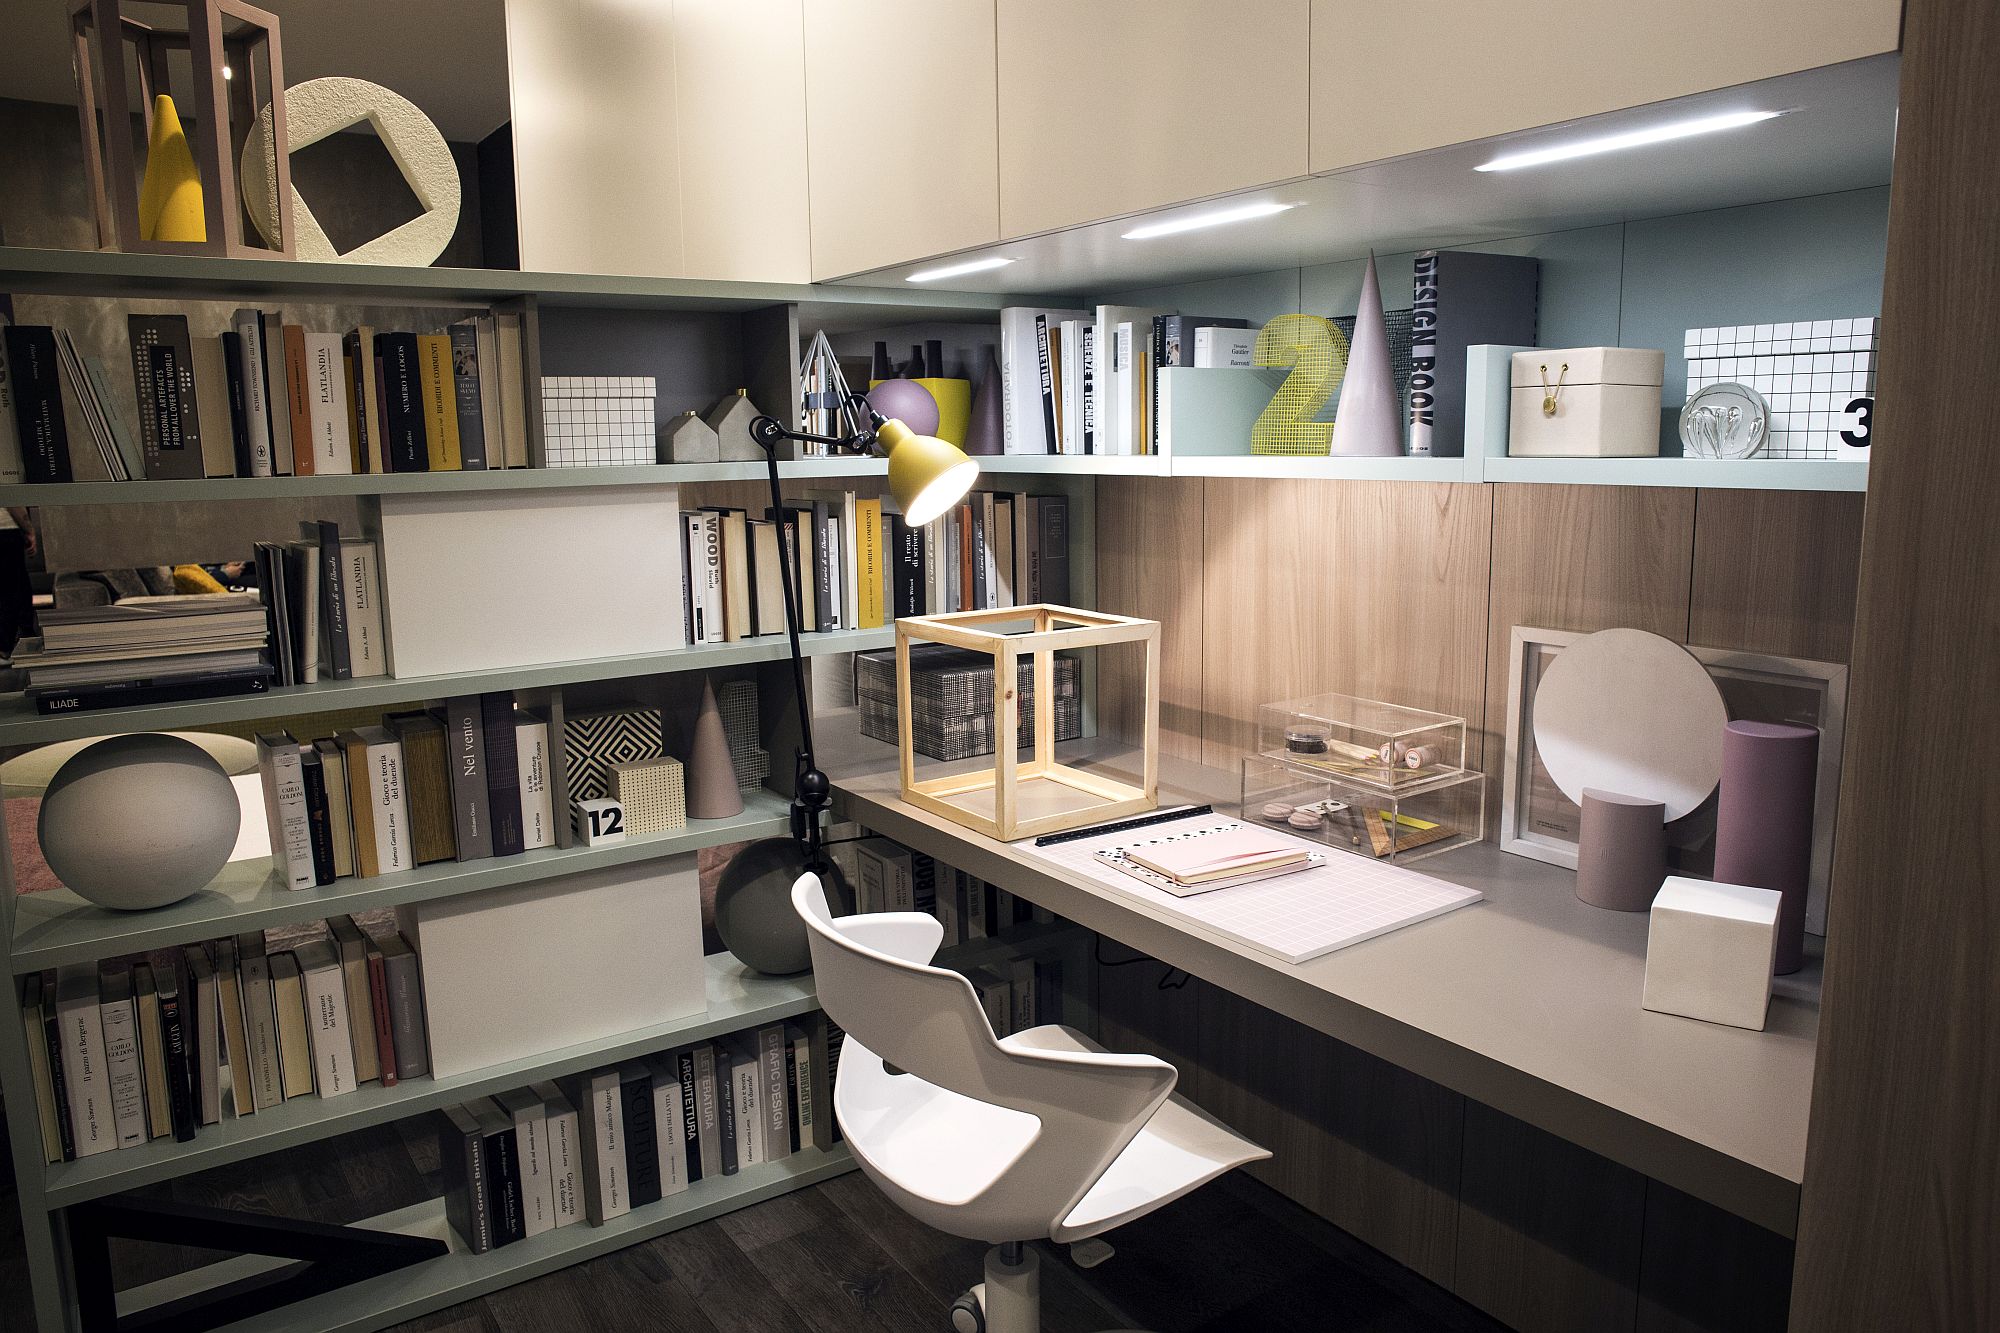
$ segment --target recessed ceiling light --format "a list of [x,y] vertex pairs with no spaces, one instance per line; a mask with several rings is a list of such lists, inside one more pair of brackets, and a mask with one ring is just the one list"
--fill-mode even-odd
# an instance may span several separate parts
[[919,283],[940,280],[1000,268],[1016,261],[1008,257],[991,256],[919,271],[906,276],[906,281]]
[[1635,131],[1576,141],[1563,145],[1501,156],[1474,168],[1483,172],[1512,170],[1743,127],[1785,114],[1779,111],[1747,111],[1680,121]]
[[1287,211],[1296,205],[1276,202],[1260,202],[1195,214],[1141,226],[1123,234],[1122,239],[1147,239],[1270,216]]

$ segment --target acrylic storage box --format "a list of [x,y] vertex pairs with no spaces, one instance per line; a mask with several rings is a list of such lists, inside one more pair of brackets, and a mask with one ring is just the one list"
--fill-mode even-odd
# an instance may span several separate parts
[[1480,840],[1484,831],[1484,775],[1476,770],[1445,771],[1387,791],[1372,782],[1351,780],[1259,756],[1246,756],[1241,763],[1241,819],[1248,824],[1277,828],[1349,852],[1391,862],[1410,862]]
[[1380,791],[1396,790],[1464,769],[1465,719],[1341,694],[1326,694],[1265,705],[1260,709],[1258,752],[1268,758],[1284,761],[1305,772],[1325,775]]
[[1508,453],[1512,457],[1653,457],[1659,454],[1664,351],[1640,348],[1586,347],[1519,352],[1512,356]]

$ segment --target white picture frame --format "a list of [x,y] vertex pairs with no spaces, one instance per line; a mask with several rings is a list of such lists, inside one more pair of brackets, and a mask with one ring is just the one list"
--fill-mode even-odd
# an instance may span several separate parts
[[[1848,669],[1843,664],[1687,644],[1718,684],[1733,719],[1798,722],[1820,730],[1806,924],[1808,933],[1824,935],[1837,810]],[[1498,845],[1505,851],[1574,870],[1577,864],[1576,823],[1581,812],[1560,793],[1539,765],[1532,737],[1533,692],[1550,660],[1585,633],[1515,625],[1510,634],[1506,728]],[[1706,874],[1713,862],[1714,797],[1668,829],[1673,872]]]

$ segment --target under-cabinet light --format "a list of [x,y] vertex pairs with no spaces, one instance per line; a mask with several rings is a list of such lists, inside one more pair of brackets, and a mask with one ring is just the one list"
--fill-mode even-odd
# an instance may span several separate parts
[[1513,170],[1743,127],[1783,115],[1781,111],[1744,111],[1681,121],[1623,133],[1576,141],[1552,147],[1504,155],[1476,167],[1481,172]]

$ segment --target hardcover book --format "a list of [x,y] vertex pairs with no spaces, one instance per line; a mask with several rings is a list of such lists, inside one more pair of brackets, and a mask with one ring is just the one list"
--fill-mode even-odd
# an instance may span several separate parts
[[581,1220],[584,1211],[581,1196],[581,1156],[577,1111],[555,1083],[544,1081],[531,1085],[531,1091],[542,1100],[544,1108],[551,1190],[557,1228]]
[[478,1119],[464,1106],[441,1107],[442,1119],[439,1125],[439,1156],[445,1179],[445,1200],[447,1221],[472,1254],[483,1254],[492,1250],[483,1150],[484,1135]]
[[494,856],[515,856],[525,850],[516,715],[511,692],[495,692],[479,696],[487,770],[488,807]]
[[1466,251],[1422,251],[1416,256],[1411,321],[1408,452],[1413,455],[1463,456],[1466,350],[1477,343],[1534,347],[1538,337],[1539,258]]
[[530,1090],[516,1089],[497,1093],[492,1099],[511,1120],[515,1141],[515,1156],[519,1169],[520,1188],[519,1193],[524,1236],[536,1236],[557,1226],[547,1135],[547,1113],[544,1101]]
[[126,317],[137,401],[140,442],[147,479],[185,479],[205,476],[192,340],[185,315],[132,315]]
[[484,739],[484,725],[479,695],[451,697],[444,705],[443,720],[449,751],[449,763],[452,793],[452,817],[457,860],[469,861],[493,856]]
[[352,1034],[341,965],[333,944],[326,940],[314,940],[295,951],[302,982],[314,1086],[322,1099],[352,1093],[356,1088]]
[[651,1072],[645,1064],[635,1061],[619,1067],[618,1074],[623,1120],[623,1143],[625,1149],[629,1203],[634,1207],[656,1202],[662,1197],[662,1165],[659,1157]]
[[101,967],[99,977],[99,1006],[112,1119],[118,1148],[138,1146],[147,1140],[144,1091],[130,966],[115,961]]
[[453,859],[457,850],[451,758],[443,725],[426,712],[389,714],[384,724],[401,743],[414,858],[418,865]]
[[482,403],[483,397],[477,327],[472,319],[452,323],[448,331],[454,403],[461,467],[466,470],[483,470],[487,468],[487,446]]
[[432,470],[461,470],[462,460],[450,338],[442,334],[417,335],[419,378],[424,425]]
[[376,1016],[369,970],[370,940],[350,915],[328,917],[326,924],[339,960],[353,1049],[354,1080],[356,1084],[377,1081],[381,1072],[376,1036]]

